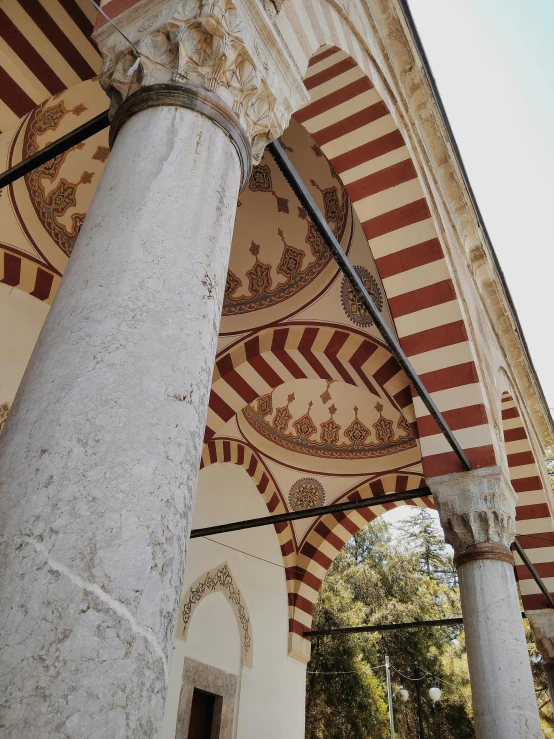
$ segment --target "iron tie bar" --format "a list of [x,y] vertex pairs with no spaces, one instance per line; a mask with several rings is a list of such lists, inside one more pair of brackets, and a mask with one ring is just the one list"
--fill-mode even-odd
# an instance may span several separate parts
[[354,289],[371,316],[382,338],[414,386],[420,398],[443,434],[465,470],[471,470],[471,465],[460,445],[397,341],[375,305],[362,281],[350,262],[311,195],[286,154],[280,141],[273,141],[267,148],[303,207],[316,227],[338,265]]

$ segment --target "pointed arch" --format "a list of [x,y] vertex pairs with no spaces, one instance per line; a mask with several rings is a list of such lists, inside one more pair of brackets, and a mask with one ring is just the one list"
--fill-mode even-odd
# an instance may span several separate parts
[[[504,391],[501,397],[501,410],[504,441],[511,483],[518,496],[516,507],[516,537],[550,592],[554,593],[554,519],[552,513],[552,497],[544,474],[533,450],[524,420],[515,401],[509,391]],[[525,610],[536,610],[550,607],[547,601],[518,555],[516,554],[516,573]]]
[[205,441],[211,440],[224,424],[247,404],[285,382],[296,379],[314,379],[335,380],[359,387],[388,400],[412,423],[415,419],[409,380],[396,360],[378,339],[354,328],[314,322],[306,323],[289,322],[265,329],[237,342],[219,353],[216,359],[209,405]]
[[[254,482],[268,509],[269,514],[285,513],[287,509],[281,492],[278,485],[273,476],[255,450],[246,442],[236,439],[219,437],[204,445],[200,469],[215,463],[231,463],[242,467]],[[274,525],[278,538],[288,581],[292,577],[291,570],[295,567],[297,546],[293,528],[290,523]]]
[[218,592],[222,592],[228,600],[235,615],[241,636],[242,652],[242,662],[245,667],[253,667],[253,650],[251,620],[244,600],[227,562],[223,562],[222,564],[208,571],[194,581],[184,594],[179,607],[179,616],[177,638],[186,641],[193,614],[202,600],[212,594]]
[[[301,543],[297,559],[295,589],[292,601],[293,613],[289,626],[291,642],[295,645],[296,651],[305,652],[303,632],[310,629],[315,606],[321,585],[335,558],[349,540],[365,526],[388,510],[397,507],[395,503],[342,513],[328,514],[315,521],[306,534]],[[421,473],[410,471],[400,471],[374,477],[347,491],[334,502],[339,502],[380,496],[389,493],[416,489],[426,485]],[[416,505],[435,508],[431,495],[415,500],[405,501],[409,505]]]
[[[392,503],[376,507],[326,515],[315,520],[301,540],[297,541],[293,525],[288,523],[274,525],[279,540],[287,584],[289,610],[289,656],[308,662],[310,648],[309,641],[303,637],[303,632],[309,629],[320,586],[333,560],[349,539],[368,523],[398,504]],[[203,453],[201,468],[218,463],[230,463],[242,466],[252,479],[267,505],[269,514],[288,511],[276,482],[258,454],[248,444],[237,439],[216,437],[206,444]],[[334,502],[361,499],[414,489],[424,485],[423,475],[412,467],[407,470],[375,474],[345,491]],[[425,497],[405,503],[434,507],[431,497]]]
[[[468,327],[468,320],[455,286],[454,271],[446,259],[438,228],[439,214],[423,176],[413,148],[415,134],[402,118],[401,108],[393,102],[393,91],[355,29],[369,25],[369,16],[343,18],[332,3],[321,0],[301,0],[284,3],[277,20],[286,42],[301,69],[305,70],[305,83],[313,101],[294,116],[308,131],[332,164],[343,183],[368,239],[386,292],[401,344],[475,468],[496,464],[495,444]],[[421,442],[424,471],[428,477],[460,471],[460,463],[418,397],[414,403]],[[366,37],[376,34],[373,28]]]

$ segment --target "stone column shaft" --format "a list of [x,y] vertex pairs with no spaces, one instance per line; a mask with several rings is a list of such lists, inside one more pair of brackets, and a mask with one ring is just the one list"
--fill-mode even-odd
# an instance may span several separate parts
[[2,527],[1,579],[3,599],[0,693],[6,702],[2,708],[3,736],[39,738],[47,736],[152,737],[161,718],[184,561],[184,553],[196,485],[240,175],[239,159],[229,139],[210,119],[188,110],[159,106],[134,115],[121,129],[59,291],[32,358],[2,438],[0,516]]
[[136,4],[116,19],[126,38],[108,25],[96,35],[104,60],[100,81],[111,99],[113,149],[5,428],[0,457],[0,734],[7,739],[128,739],[152,739],[160,729],[196,484],[238,194],[249,175],[253,149],[259,159],[268,140],[280,135],[292,111],[306,101],[286,92],[297,73],[287,70],[282,50],[271,44],[271,27],[254,0],[246,1],[243,13],[229,0],[148,0]]
[[433,478],[427,480],[438,506],[446,541],[453,546],[458,573],[477,739],[541,739],[542,735],[513,568],[513,559],[509,548],[515,534],[515,494],[509,481],[500,468],[487,468],[466,473]]
[[535,638],[537,648],[542,658],[544,668],[547,680],[551,704],[554,711],[554,609],[548,607],[540,610],[525,611],[531,625]]

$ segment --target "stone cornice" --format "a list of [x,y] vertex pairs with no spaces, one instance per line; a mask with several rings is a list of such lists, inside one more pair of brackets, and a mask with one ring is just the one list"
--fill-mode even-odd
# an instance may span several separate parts
[[[396,99],[398,111],[412,129],[430,165],[424,169],[457,236],[459,249],[493,331],[509,368],[530,412],[533,425],[544,447],[554,443],[554,433],[551,418],[519,330],[519,325],[502,276],[498,270],[486,235],[481,226],[478,215],[453,148],[453,143],[410,29],[404,18],[400,0],[359,0],[369,22],[379,36],[383,61],[382,71]],[[350,6],[345,12],[353,12]]]
[[292,113],[307,104],[308,97],[299,72],[287,55],[270,19],[257,0],[142,0],[115,18],[115,22],[125,38],[109,23],[95,31],[94,37],[104,58],[99,82],[110,97],[112,116],[124,99],[142,87],[173,82],[188,82],[203,88],[220,97],[237,116],[252,144],[254,161],[259,161],[267,142],[279,137],[288,124]]

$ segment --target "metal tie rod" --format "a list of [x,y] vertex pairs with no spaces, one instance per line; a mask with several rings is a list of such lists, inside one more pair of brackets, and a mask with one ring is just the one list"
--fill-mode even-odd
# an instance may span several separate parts
[[463,450],[417,374],[375,305],[362,281],[350,262],[312,197],[288,157],[280,141],[274,141],[267,147],[276,163],[322,237],[338,265],[349,281],[371,316],[381,336],[414,386],[420,398],[437,424],[465,470],[471,470],[471,465]]
[[370,498],[350,501],[298,511],[292,511],[285,513],[267,516],[203,528],[193,529],[190,536],[191,539],[217,534],[224,533],[269,525],[273,525],[301,519],[317,517],[327,514],[373,507],[389,503],[399,502],[433,495],[428,487],[421,487],[411,490],[387,494]]
[[537,584],[547,601],[550,608],[554,608],[554,599],[540,576],[524,550],[516,538],[512,545]]
[[41,149],[36,153],[0,174],[0,189],[4,188],[31,171],[49,161],[102,130],[109,127],[108,112],[105,111]]
[[[463,625],[464,619],[461,617],[401,623],[396,624],[365,625],[354,627],[347,627],[316,630],[303,632],[303,637],[311,637],[332,636],[342,634],[370,633],[429,627]],[[521,614],[522,619],[527,617],[523,611]]]

